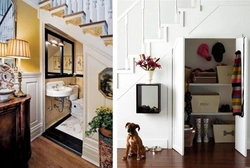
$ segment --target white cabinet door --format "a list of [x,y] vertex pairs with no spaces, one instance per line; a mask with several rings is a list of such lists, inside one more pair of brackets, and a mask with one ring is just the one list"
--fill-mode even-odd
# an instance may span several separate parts
[[241,52],[241,58],[242,82],[242,90],[244,90],[244,97],[243,95],[244,104],[243,109],[244,115],[243,117],[239,116],[235,116],[235,149],[239,152],[244,156],[247,157],[247,113],[249,109],[248,93],[248,89],[249,79],[248,75],[249,69],[247,65],[249,65],[250,61],[248,57],[248,51],[247,38],[237,38],[236,41],[236,50],[240,50]]
[[182,155],[184,155],[184,88],[185,80],[184,82],[185,66],[185,39],[183,38],[178,38],[174,46],[173,53],[173,149],[175,150]]

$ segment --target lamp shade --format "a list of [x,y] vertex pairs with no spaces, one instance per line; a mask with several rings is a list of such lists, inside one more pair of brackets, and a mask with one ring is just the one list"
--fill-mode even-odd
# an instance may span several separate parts
[[7,43],[0,42],[0,57],[6,57],[7,49]]
[[9,39],[8,42],[7,52],[6,56],[9,57],[25,59],[29,59],[30,57],[30,51],[28,42],[24,40],[18,39]]

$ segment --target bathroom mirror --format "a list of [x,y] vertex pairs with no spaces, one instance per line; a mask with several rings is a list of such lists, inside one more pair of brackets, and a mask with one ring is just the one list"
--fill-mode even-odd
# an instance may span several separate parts
[[45,29],[45,77],[48,78],[53,78],[62,77],[73,76],[74,72],[74,42],[67,39],[54,32],[50,31],[52,30]]
[[64,49],[63,56],[64,68],[63,66],[64,73],[69,74],[73,73],[72,72],[72,62],[73,64],[72,59],[72,49],[73,51],[72,46],[70,43],[66,42],[64,44]]
[[159,113],[161,109],[160,106],[161,99],[160,98],[161,88],[161,84],[137,84],[136,86],[136,90],[137,108],[137,113]]

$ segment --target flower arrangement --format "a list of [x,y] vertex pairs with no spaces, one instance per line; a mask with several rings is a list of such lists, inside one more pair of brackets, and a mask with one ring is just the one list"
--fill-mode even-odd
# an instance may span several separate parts
[[136,65],[138,65],[143,69],[147,71],[152,71],[156,69],[154,68],[159,68],[160,70],[161,66],[161,65],[157,63],[160,59],[161,58],[152,58],[151,56],[147,56],[147,58],[144,54],[140,54],[140,60],[136,62]]
[[97,114],[88,124],[89,128],[90,127],[86,132],[85,130],[85,135],[89,137],[93,135],[93,134],[97,132],[97,129],[102,128],[109,130],[112,132],[113,126],[113,114],[112,109],[108,107],[101,106],[95,109],[97,110],[95,111]]

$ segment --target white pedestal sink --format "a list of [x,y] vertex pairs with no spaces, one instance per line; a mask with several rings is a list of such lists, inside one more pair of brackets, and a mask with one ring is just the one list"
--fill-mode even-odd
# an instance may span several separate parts
[[46,85],[46,95],[50,97],[66,97],[71,95],[72,93],[72,88],[70,87],[64,86],[64,82],[62,81],[57,81],[55,82],[48,82]]

